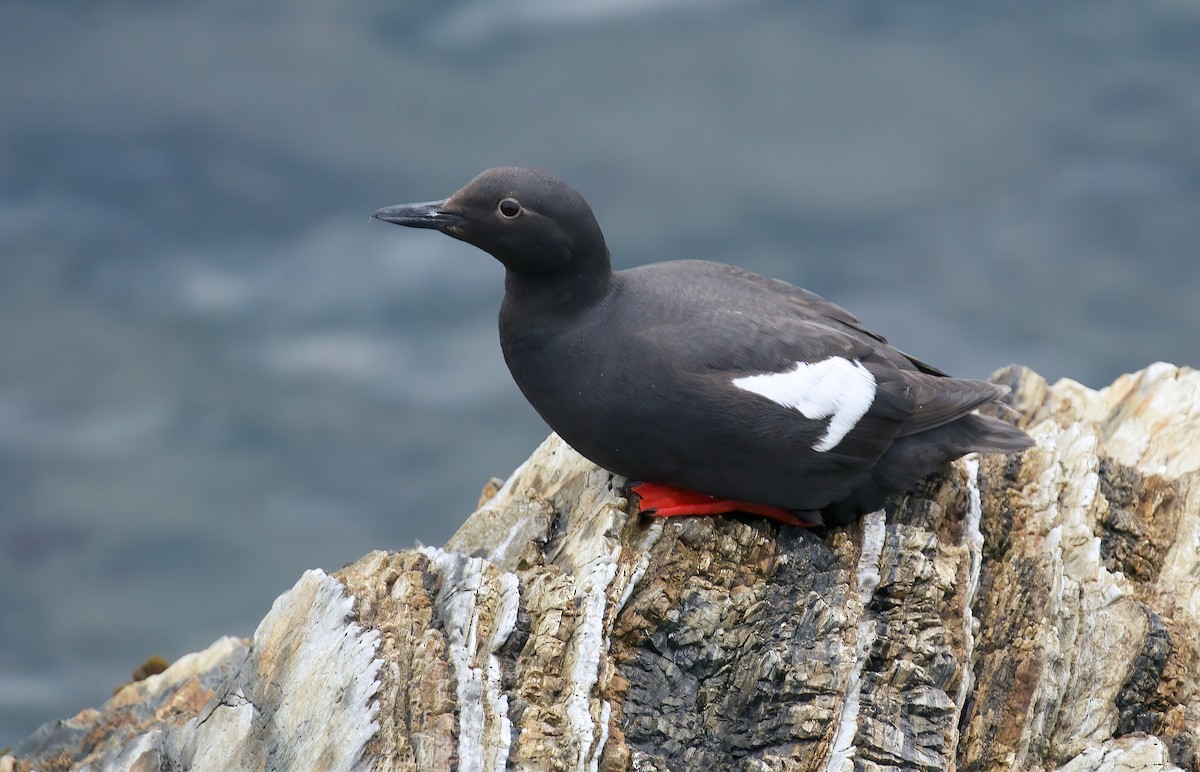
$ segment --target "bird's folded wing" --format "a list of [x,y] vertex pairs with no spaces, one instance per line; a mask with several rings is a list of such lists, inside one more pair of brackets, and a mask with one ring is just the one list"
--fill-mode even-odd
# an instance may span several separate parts
[[[794,301],[798,317],[812,319],[822,318],[831,327],[849,332],[884,344],[888,343],[885,337],[865,327],[853,313],[816,293],[781,280],[768,277],[734,266],[721,265],[722,272],[730,278],[757,287],[766,292],[787,297]],[[947,376],[945,372],[915,357],[893,348],[896,353],[905,359],[919,371],[938,376]]]
[[983,381],[945,377],[910,371],[900,371],[892,378],[878,383],[877,403],[882,410],[885,402],[894,404],[908,414],[897,436],[902,437],[919,433],[948,423],[970,413],[980,406],[1000,399],[1010,391],[1007,387]]

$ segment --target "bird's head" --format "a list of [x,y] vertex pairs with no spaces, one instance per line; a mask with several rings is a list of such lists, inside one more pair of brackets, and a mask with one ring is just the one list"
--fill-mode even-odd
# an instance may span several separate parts
[[608,254],[602,233],[589,205],[579,193],[557,178],[536,170],[514,167],[503,167],[486,170],[445,200],[392,206],[377,210],[372,216],[384,221],[411,227],[435,229],[490,253],[511,272],[528,277],[589,273],[597,269],[608,270]]

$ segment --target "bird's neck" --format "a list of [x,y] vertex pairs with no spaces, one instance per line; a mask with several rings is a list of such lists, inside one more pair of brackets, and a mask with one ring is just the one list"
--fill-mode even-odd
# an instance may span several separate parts
[[506,270],[504,299],[502,314],[529,318],[572,316],[589,308],[602,300],[609,292],[613,278],[609,256],[607,250],[589,261],[575,261],[574,270],[532,275]]

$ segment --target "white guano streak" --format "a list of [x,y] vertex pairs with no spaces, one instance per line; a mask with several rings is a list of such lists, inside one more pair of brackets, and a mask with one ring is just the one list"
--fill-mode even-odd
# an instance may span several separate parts
[[573,664],[569,666],[566,702],[567,725],[578,746],[578,754],[575,766],[576,772],[594,772],[598,767],[599,757],[607,738],[607,720],[611,707],[607,711],[601,703],[601,719],[606,723],[601,728],[599,739],[594,737],[596,727],[591,716],[591,693],[600,676],[601,659],[605,646],[605,616],[608,589],[616,575],[620,550],[619,544],[607,555],[600,555],[592,561],[576,584],[576,597],[581,602],[574,639]]
[[755,393],[785,407],[797,410],[807,418],[813,420],[830,419],[826,432],[812,448],[818,452],[826,452],[837,446],[869,410],[876,395],[876,382],[874,376],[857,360],[849,360],[839,357],[833,357],[816,363],[798,362],[789,370],[778,373],[767,373],[733,379],[732,384],[737,388]]
[[845,690],[845,696],[826,772],[849,772],[855,768],[854,759],[857,749],[854,743],[859,727],[859,714],[862,685],[862,673],[866,665],[877,634],[876,627],[877,615],[869,610],[870,602],[881,580],[879,563],[886,536],[885,511],[880,510],[863,516],[860,521],[863,533],[861,550],[856,575],[861,610],[857,628],[857,640],[854,661]]
[[[430,559],[432,571],[442,577],[444,583],[436,599],[437,608],[445,629],[449,658],[456,672],[459,722],[459,769],[463,772],[496,772],[507,769],[513,723],[508,716],[508,701],[501,684],[502,676],[497,652],[503,645],[515,626],[520,600],[519,582],[514,574],[500,573],[497,581],[487,577],[487,560],[445,551],[439,548],[424,547],[420,551]],[[482,608],[481,595],[497,594],[492,631],[484,642],[479,639]],[[482,668],[473,665],[481,653],[485,655]]]
[[963,645],[964,655],[961,661],[961,675],[959,688],[955,698],[955,720],[951,725],[951,740],[945,747],[954,748],[958,747],[959,732],[959,722],[968,696],[973,686],[973,679],[975,622],[972,609],[979,586],[981,571],[983,536],[980,528],[982,517],[982,499],[978,481],[979,457],[973,454],[961,460],[966,472],[969,505],[963,523],[960,545],[966,548],[969,559],[968,575],[963,608]]

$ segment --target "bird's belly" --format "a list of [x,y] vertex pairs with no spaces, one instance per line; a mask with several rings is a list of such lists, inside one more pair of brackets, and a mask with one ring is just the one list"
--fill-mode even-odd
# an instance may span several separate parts
[[[662,483],[729,498],[800,509],[818,509],[848,492],[852,481],[838,472],[836,460],[813,451],[813,431],[790,421],[791,416],[736,414],[708,401],[702,394],[687,391],[667,393],[664,384],[651,373],[631,373],[612,368],[571,374],[563,373],[527,382],[517,381],[531,403],[555,432],[582,455],[607,470],[632,479]],[[672,377],[676,390],[682,381]]]

